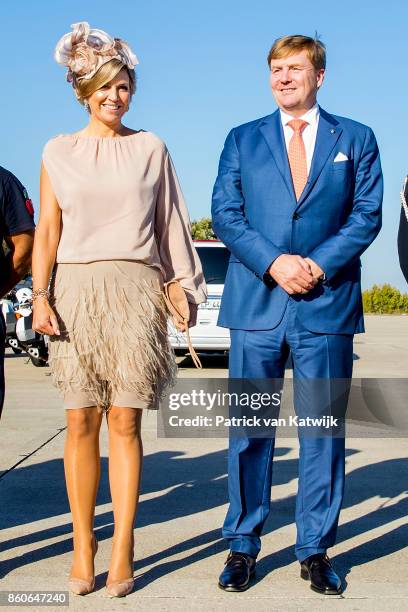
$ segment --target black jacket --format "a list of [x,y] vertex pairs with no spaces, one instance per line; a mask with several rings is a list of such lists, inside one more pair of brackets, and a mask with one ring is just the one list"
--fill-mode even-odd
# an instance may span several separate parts
[[[401,269],[408,284],[408,210],[403,206],[401,210],[400,222],[398,236],[398,248],[399,258]],[[403,192],[406,204],[408,202],[408,181],[406,178],[404,185]]]

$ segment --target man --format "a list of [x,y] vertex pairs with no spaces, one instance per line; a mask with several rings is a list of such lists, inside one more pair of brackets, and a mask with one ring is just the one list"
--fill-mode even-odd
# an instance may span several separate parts
[[[279,109],[273,114],[233,129],[226,140],[214,189],[212,209],[214,231],[231,252],[218,324],[231,329],[230,377],[245,379],[282,379],[289,351],[292,355],[294,380],[327,380],[305,405],[310,415],[318,413],[324,403],[331,405],[330,386],[332,379],[351,379],[353,334],[364,332],[360,282],[360,256],[378,234],[381,224],[382,176],[378,149],[372,129],[351,120],[331,115],[317,105],[316,96],[325,76],[325,48],[321,41],[297,34],[276,40],[268,56],[271,87]],[[344,436],[304,436],[300,437],[299,483],[296,511],[297,539],[295,551],[301,566],[301,577],[310,580],[312,589],[325,594],[340,594],[343,587],[325,551],[334,544],[343,494],[345,462]],[[260,535],[269,511],[274,439],[268,438],[231,438],[228,463],[230,504],[222,532],[231,550],[218,585],[226,591],[241,591],[248,587],[260,548]],[[305,410],[299,387],[294,385],[295,411]]]
[[[13,288],[30,270],[34,231],[34,212],[32,204],[25,189],[17,178],[10,172],[0,166],[0,299]],[[5,323],[3,316],[0,310],[0,418],[2,412],[4,397],[4,365]],[[9,248],[9,252],[5,255],[3,248],[3,239]]]
[[401,195],[402,205],[398,235],[398,248],[400,267],[408,284],[408,202],[408,175],[405,179]]

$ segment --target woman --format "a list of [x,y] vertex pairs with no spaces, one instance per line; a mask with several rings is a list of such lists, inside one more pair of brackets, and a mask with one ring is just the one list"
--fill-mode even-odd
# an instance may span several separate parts
[[401,192],[401,197],[402,205],[400,217],[400,222],[398,236],[398,250],[401,269],[408,284],[408,203],[408,175],[404,182],[403,188]]
[[[49,360],[54,382],[63,393],[67,419],[67,434],[64,458],[66,482],[73,523],[74,553],[69,585],[75,594],[86,594],[94,589],[94,560],[97,544],[93,531],[94,510],[100,470],[99,437],[102,415],[106,412],[109,434],[109,475],[115,525],[107,588],[110,596],[124,596],[133,589],[133,528],[138,498],[142,459],[141,424],[142,410],[155,408],[166,386],[173,381],[176,368],[172,351],[168,344],[166,317],[161,290],[164,281],[178,278],[189,299],[191,321],[195,320],[197,305],[207,298],[201,267],[190,236],[188,215],[170,157],[164,144],[152,133],[127,128],[121,123],[134,94],[136,58],[126,43],[82,22],[72,26],[73,31],[62,37],[56,48],[55,59],[68,67],[68,79],[73,85],[77,97],[89,113],[89,124],[77,133],[54,137],[45,145],[41,175],[41,207],[33,254],[34,330],[50,335]],[[47,286],[56,261],[49,292]]]

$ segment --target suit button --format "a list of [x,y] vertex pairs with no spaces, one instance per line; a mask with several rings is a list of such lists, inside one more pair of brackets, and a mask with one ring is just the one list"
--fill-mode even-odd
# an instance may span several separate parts
[[293,220],[299,220],[301,218],[299,214],[295,212],[293,215]]

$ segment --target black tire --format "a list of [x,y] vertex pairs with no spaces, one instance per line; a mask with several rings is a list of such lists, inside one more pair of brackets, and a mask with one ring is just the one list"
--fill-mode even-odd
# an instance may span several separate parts
[[47,362],[45,359],[39,358],[34,357],[30,355],[30,359],[32,364],[36,367],[45,367],[47,366]]
[[14,353],[14,354],[19,355],[23,352],[22,349],[16,347],[10,346],[10,347]]

